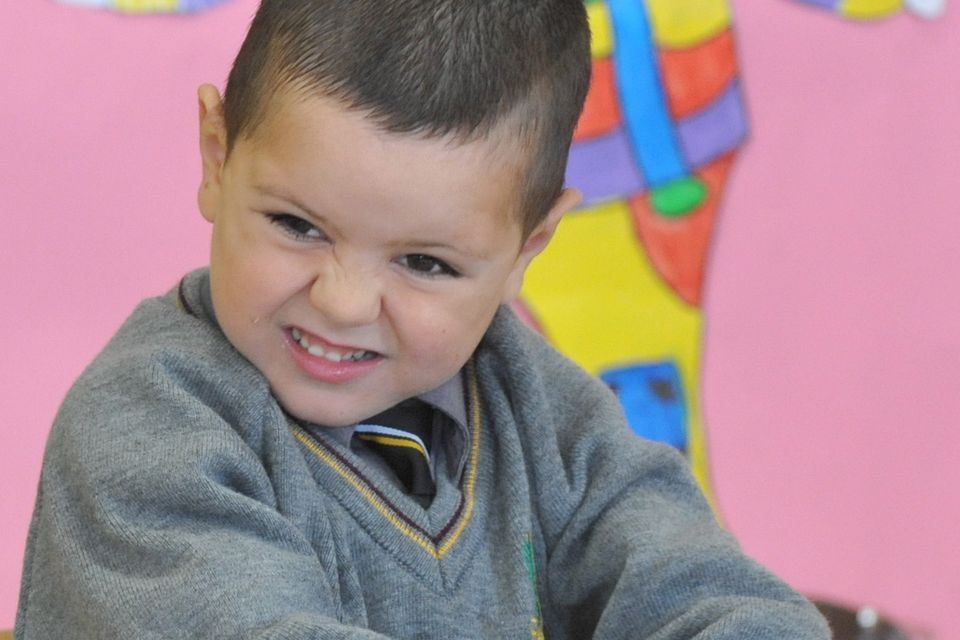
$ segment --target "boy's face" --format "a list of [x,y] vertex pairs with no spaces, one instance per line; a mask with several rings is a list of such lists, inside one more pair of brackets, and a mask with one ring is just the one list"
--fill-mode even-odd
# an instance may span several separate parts
[[217,320],[232,344],[265,375],[282,406],[302,420],[330,426],[350,425],[440,384],[457,372],[473,352],[499,305],[517,296],[527,264],[548,242],[563,212],[576,205],[579,195],[567,190],[544,222],[524,240],[515,213],[521,157],[506,143],[479,142],[462,145],[384,133],[359,114],[347,111],[326,98],[289,93],[272,98],[267,116],[250,138],[240,139],[224,162],[224,134],[219,94],[207,84],[200,89],[201,141],[205,175],[198,202],[205,218],[212,222],[211,285]]

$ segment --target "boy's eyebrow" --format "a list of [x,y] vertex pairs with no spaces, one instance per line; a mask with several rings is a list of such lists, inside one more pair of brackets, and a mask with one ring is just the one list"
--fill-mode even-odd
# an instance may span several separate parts
[[[263,184],[254,184],[252,188],[265,195],[284,200],[292,204],[318,222],[327,225],[331,224],[327,219],[304,205],[282,188]],[[413,243],[417,249],[425,251],[439,249],[450,251],[472,258],[482,259],[486,257],[484,254],[476,252],[467,247],[457,246],[443,242],[422,241]]]
[[281,188],[269,185],[254,184],[253,188],[257,191],[263,194],[280,199],[285,200],[312,217],[318,221],[327,222],[325,218],[304,205],[295,197]]
[[447,243],[439,242],[416,242],[411,244],[417,251],[432,251],[437,249],[454,253],[471,258],[482,259],[484,256],[475,252],[464,246],[455,246]]

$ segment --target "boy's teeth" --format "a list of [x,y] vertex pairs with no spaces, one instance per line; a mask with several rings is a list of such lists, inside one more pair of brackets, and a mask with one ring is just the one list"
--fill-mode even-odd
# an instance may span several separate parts
[[291,335],[294,339],[302,348],[315,357],[322,357],[333,362],[350,361],[358,361],[367,358],[371,353],[362,350],[340,353],[333,351],[325,351],[321,345],[312,345],[304,334],[294,327],[291,331]]

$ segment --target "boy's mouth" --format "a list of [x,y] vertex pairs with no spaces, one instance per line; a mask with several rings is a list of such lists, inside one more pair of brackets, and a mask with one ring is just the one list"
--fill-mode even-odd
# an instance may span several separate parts
[[375,359],[380,355],[376,352],[358,349],[351,350],[329,346],[323,346],[317,338],[312,338],[304,332],[295,327],[291,327],[288,332],[296,345],[313,356],[323,358],[333,363],[348,362],[358,362]]

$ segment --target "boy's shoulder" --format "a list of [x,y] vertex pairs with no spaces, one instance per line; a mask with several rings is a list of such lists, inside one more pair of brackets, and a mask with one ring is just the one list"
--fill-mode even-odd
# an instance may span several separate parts
[[572,417],[594,414],[606,421],[623,422],[622,410],[616,396],[608,386],[555,348],[545,337],[528,326],[508,307],[502,307],[498,312],[477,353],[478,372],[483,377],[499,379],[501,388],[509,397],[518,410],[534,410],[554,417],[556,422],[569,422]]
[[69,431],[74,437],[99,439],[111,436],[138,439],[160,430],[191,429],[203,424],[202,414],[219,417],[217,422],[236,426],[249,421],[257,406],[271,406],[269,390],[261,374],[231,346],[210,315],[208,271],[203,269],[191,273],[165,295],[147,299],[140,303],[102,350],[73,384],[58,412],[52,436],[57,437],[57,431]]
[[189,273],[174,287],[163,295],[146,299],[138,305],[82,375],[80,380],[118,377],[141,383],[152,374],[165,371],[169,376],[191,378],[200,375],[228,379],[237,384],[259,384],[263,378],[232,346],[217,325],[210,300],[208,270],[204,268]]

